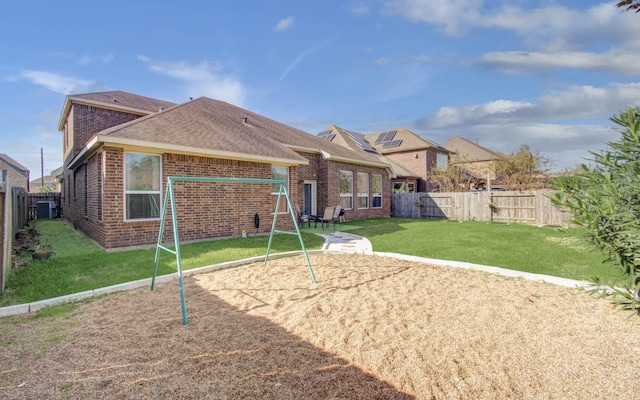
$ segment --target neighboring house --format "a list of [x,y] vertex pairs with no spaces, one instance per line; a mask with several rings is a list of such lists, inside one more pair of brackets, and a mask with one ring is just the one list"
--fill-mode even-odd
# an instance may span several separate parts
[[[203,97],[177,105],[124,92],[107,92],[67,96],[58,128],[64,133],[64,198],[65,218],[77,228],[107,249],[156,244],[168,176],[180,176],[282,179],[286,181],[293,207],[299,206],[311,214],[319,214],[326,207],[344,203],[348,219],[390,216],[390,191],[369,191],[369,208],[362,208],[356,182],[367,174],[373,187],[388,187],[392,169],[373,155],[368,156],[325,141],[294,128],[227,103]],[[242,183],[178,183],[175,188],[179,230],[181,241],[237,236],[243,231],[269,232],[276,198],[271,185]],[[293,229],[293,224],[283,201],[279,210],[278,228]],[[172,230],[167,226],[163,240],[172,240]],[[260,216],[259,229],[253,226],[255,213]]]
[[407,170],[412,172],[416,178],[417,176],[415,192],[426,192],[431,190],[431,186],[428,180],[428,176],[431,170],[435,168],[447,168],[450,151],[446,148],[420,136],[404,128],[398,128],[392,130],[364,135],[364,138],[382,155],[400,165]]
[[[49,192],[53,192],[55,187],[55,182],[52,177],[47,175],[43,177],[35,179],[30,182],[30,188],[29,192],[32,193]],[[42,189],[44,185],[44,189]]]
[[376,148],[371,145],[364,135],[335,125],[332,125],[316,135],[333,143],[358,151],[377,156],[382,162],[389,164],[393,173],[391,177],[391,185],[389,189],[393,192],[415,192],[417,187],[417,182],[420,177],[419,174],[409,170],[391,159],[382,155]]
[[[62,175],[63,167],[60,167],[53,170],[49,175],[45,175],[44,178],[39,178],[32,180],[29,184],[30,188],[29,192],[33,193],[50,192],[62,192]],[[45,190],[42,190],[42,184],[44,180]]]
[[29,189],[29,177],[30,173],[28,169],[10,157],[6,154],[0,153],[0,181],[4,181],[9,180],[11,187],[21,187],[28,191]]
[[[30,182],[30,193],[51,192],[61,192],[61,178],[63,171],[63,166],[51,171],[50,175],[44,176],[44,178],[38,178]],[[41,190],[43,182],[44,181],[45,190]]]
[[487,187],[487,178],[491,180],[492,184],[496,181],[496,169],[500,154],[483,147],[476,142],[473,142],[459,136],[456,136],[443,143],[443,146],[454,152],[451,156],[450,164],[462,168],[465,172],[474,177],[475,183],[475,189],[482,189]]
[[63,175],[64,171],[64,167],[62,166],[58,168],[57,168],[51,172],[50,176],[53,178],[54,182],[54,192],[58,192],[61,193],[62,191]]

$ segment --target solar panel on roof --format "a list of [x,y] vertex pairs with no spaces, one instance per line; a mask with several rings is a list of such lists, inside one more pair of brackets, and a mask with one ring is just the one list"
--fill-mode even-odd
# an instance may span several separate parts
[[332,141],[334,137],[335,139],[336,134],[332,133],[332,130],[326,130],[317,134],[317,136],[324,139],[328,141]]
[[352,131],[344,129],[344,130],[358,145],[363,150],[377,154],[377,150],[370,145],[368,141],[366,141],[362,135]]
[[382,148],[391,148],[400,146],[402,144],[402,140],[394,140],[386,142],[382,145]]
[[378,137],[375,142],[375,144],[380,144],[391,141],[397,132],[396,130],[392,131],[389,131],[381,133]]

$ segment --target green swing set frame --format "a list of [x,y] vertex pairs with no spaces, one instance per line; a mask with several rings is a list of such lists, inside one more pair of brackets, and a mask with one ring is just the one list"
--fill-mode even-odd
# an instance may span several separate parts
[[[181,303],[183,324],[186,325],[188,323],[184,290],[178,226],[174,188],[174,182],[206,182],[262,184],[279,184],[279,189],[268,243],[264,262],[266,266],[274,233],[292,234],[298,236],[306,261],[311,277],[312,282],[316,284],[316,279],[300,232],[296,217],[295,217],[286,185],[284,180],[270,179],[234,178],[192,177],[168,177],[167,186],[156,248],[153,275],[151,282],[151,290],[154,289],[155,281],[159,260],[160,250],[164,250],[176,256]],[[278,211],[281,199],[284,194],[287,206],[295,227],[295,232],[278,230],[275,229],[278,216]],[[171,204],[172,223],[173,229],[174,249],[164,246],[162,243],[167,212],[169,203]]]

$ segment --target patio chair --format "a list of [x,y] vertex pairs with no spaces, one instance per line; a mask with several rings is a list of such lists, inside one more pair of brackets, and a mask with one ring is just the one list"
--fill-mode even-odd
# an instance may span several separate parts
[[317,229],[317,222],[321,222],[322,229],[324,230],[324,226],[326,222],[327,226],[329,223],[333,221],[334,225],[334,231],[335,229],[335,223],[334,214],[335,208],[333,207],[326,207],[323,214],[318,216],[315,221],[315,226]]
[[332,217],[332,221],[334,225],[334,231],[336,222],[340,223],[341,226],[340,216],[344,214],[344,213],[343,209],[341,205],[339,205],[335,207]]
[[309,227],[310,227],[311,217],[310,215],[302,213],[300,208],[299,205],[296,205],[297,209],[298,221],[298,225],[303,224],[301,223],[307,222]]

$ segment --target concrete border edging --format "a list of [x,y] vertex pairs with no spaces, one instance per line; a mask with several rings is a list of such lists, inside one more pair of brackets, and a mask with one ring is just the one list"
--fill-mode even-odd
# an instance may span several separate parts
[[[151,285],[152,278],[146,278],[138,280],[114,285],[110,286],[53,298],[29,303],[4,307],[0,307],[0,318],[5,317],[36,312],[50,306],[79,301],[112,293],[132,290]],[[240,260],[225,262],[183,271],[183,277],[213,272],[219,270],[231,268],[264,260],[265,256],[256,256]],[[155,280],[156,283],[167,283],[178,279],[178,272],[157,276]],[[269,260],[278,259],[303,254],[302,250],[301,251],[278,253],[269,255]],[[307,254],[324,253],[320,250],[308,250]]]
[[454,261],[434,259],[393,253],[377,252],[373,252],[373,255],[378,256],[388,257],[410,261],[414,261],[429,264],[441,266],[476,270],[511,277],[522,278],[535,281],[541,281],[564,287],[575,288],[586,288],[595,286],[591,282],[575,280],[548,275],[538,274],[484,265],[465,262]]
[[[386,257],[440,266],[476,270],[510,277],[521,278],[534,281],[540,281],[570,288],[583,288],[594,287],[593,283],[546,275],[531,273],[472,263],[428,258],[385,252],[368,252],[364,254],[382,257]],[[4,307],[0,307],[0,318],[10,316],[35,312],[49,306],[78,301],[107,294],[131,290],[151,285],[151,277],[139,280],[133,281],[96,289],[25,304]],[[220,263],[183,271],[183,277],[187,277],[241,266],[264,260],[265,256],[257,256],[244,259]],[[155,278],[155,283],[167,283],[178,279],[178,272],[159,276]],[[302,250],[269,255],[269,260],[284,258],[303,254]],[[334,250],[308,250],[307,254],[330,254],[335,253],[356,254],[351,251],[342,252]]]

